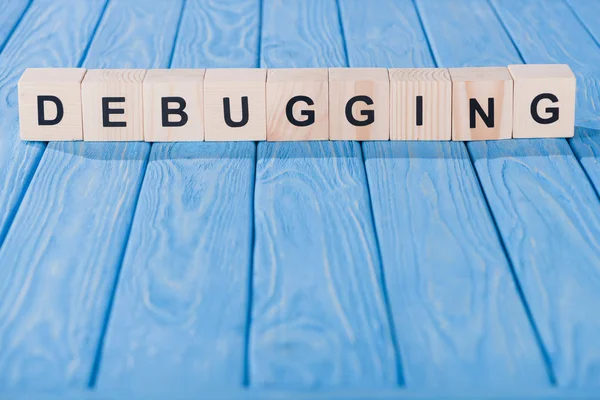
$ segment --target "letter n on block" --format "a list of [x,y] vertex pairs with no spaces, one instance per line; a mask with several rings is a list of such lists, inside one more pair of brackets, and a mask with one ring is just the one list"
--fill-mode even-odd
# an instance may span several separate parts
[[19,95],[20,136],[24,140],[52,141],[83,140],[81,88],[81,83],[87,70],[79,68],[29,68],[22,75],[18,83]]
[[452,139],[460,141],[508,139],[512,138],[513,92],[513,80],[506,67],[481,67],[479,68],[449,68],[452,81],[453,119]]
[[146,70],[138,69],[105,69],[103,70],[88,70],[82,84],[83,117],[84,125],[84,141],[144,141],[143,116],[143,102],[142,85]]
[[320,140],[329,140],[328,101],[328,70],[323,68],[294,69],[269,69],[267,79],[267,141]]
[[513,138],[565,138],[574,136],[576,87],[576,79],[568,65],[512,65],[508,67],[514,81],[514,111]]
[[148,70],[143,83],[144,107],[144,140],[151,142],[192,141],[204,141],[204,111],[203,98],[205,69],[156,69]]
[[205,141],[259,141],[266,140],[266,69],[208,69],[205,74],[204,85],[205,135]]
[[329,99],[330,129],[329,135],[331,140],[389,140],[390,136],[389,127],[389,78],[387,69],[379,68],[330,68],[329,73]]

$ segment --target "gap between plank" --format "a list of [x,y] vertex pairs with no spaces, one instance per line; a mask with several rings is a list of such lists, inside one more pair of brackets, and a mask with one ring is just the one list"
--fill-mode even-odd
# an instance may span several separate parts
[[[522,305],[525,311],[542,357],[551,386],[555,387],[557,383],[556,377],[548,351],[542,340],[540,333],[515,270],[513,263],[509,255],[504,239],[500,233],[498,225],[490,206],[489,201],[482,185],[479,173],[475,167],[472,155],[467,145],[463,143],[466,148],[469,159],[476,176],[478,186],[480,190],[501,246],[508,264],[510,272]],[[439,67],[438,62],[433,52],[427,31],[422,23],[422,28],[435,66]],[[420,21],[422,22],[421,10],[415,0],[411,0]],[[523,62],[524,60],[513,39],[509,33],[509,38]],[[499,17],[493,5],[492,9],[504,30],[508,33],[503,22]]]

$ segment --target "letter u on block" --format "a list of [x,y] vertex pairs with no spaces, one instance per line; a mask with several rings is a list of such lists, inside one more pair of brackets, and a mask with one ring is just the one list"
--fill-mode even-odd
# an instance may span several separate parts
[[452,140],[466,141],[471,140],[483,140],[508,139],[512,138],[513,92],[513,81],[506,67],[484,67],[482,68],[449,68],[452,81],[452,120]]
[[205,141],[260,141],[266,139],[266,69],[208,69],[205,74],[204,87]]

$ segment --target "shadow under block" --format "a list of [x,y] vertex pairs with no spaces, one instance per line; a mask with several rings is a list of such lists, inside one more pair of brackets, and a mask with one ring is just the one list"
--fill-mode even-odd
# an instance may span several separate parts
[[451,140],[452,124],[452,85],[449,72],[444,68],[400,68],[396,69],[389,69],[390,87],[390,140]]
[[329,68],[329,139],[334,140],[389,140],[390,136],[389,123],[389,78],[387,69],[381,68]]
[[452,81],[452,118],[453,122],[452,135],[452,140],[459,141],[510,139],[512,135],[513,91],[513,80],[507,68],[503,67],[474,67],[472,68],[450,68],[449,70]]
[[22,140],[52,141],[79,140],[83,139],[81,84],[87,69],[77,68],[27,68],[21,77],[18,83],[19,115],[20,123],[20,135]]
[[101,69],[88,71],[81,85],[82,89],[84,141],[144,141],[142,84],[146,71],[142,69]]
[[266,69],[235,69],[207,69],[204,82],[205,141],[266,141]]
[[328,101],[328,70],[324,68],[291,68],[289,69],[269,69],[267,76],[267,141],[292,141],[329,140]]
[[150,142],[199,141],[204,141],[204,111],[203,98],[205,69],[155,69],[148,70],[143,82],[144,114],[144,140]]
[[573,137],[575,121],[576,77],[568,66],[559,64],[541,65],[512,65],[508,67],[514,81],[514,105],[513,138],[560,138]]

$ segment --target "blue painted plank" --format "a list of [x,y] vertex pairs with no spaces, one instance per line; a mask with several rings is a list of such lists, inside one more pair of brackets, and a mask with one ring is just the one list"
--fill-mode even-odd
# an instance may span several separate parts
[[16,28],[18,23],[24,15],[32,0],[0,0],[0,50],[2,50],[4,46]]
[[[391,307],[407,388],[457,387],[484,388],[512,386],[546,386],[549,382],[543,361],[511,275],[510,269],[464,144],[457,142],[364,142],[363,147],[372,204]],[[341,1],[342,18],[351,65],[392,67],[432,67],[433,61],[412,1],[381,2],[376,8],[358,0]]]
[[[380,261],[370,211],[367,186],[360,146],[357,142],[302,142],[264,143],[258,145],[255,197],[255,238],[252,319],[249,348],[250,386],[255,387],[277,387],[309,389],[339,387],[394,387],[398,382],[395,351],[381,287]],[[301,2],[264,1],[261,67],[323,67],[344,65],[344,54],[335,0],[313,0]]]
[[[129,239],[105,342],[97,386],[100,390],[144,396],[164,393],[165,399],[177,387],[185,396],[197,395],[209,387],[237,388],[243,385],[245,368],[246,329],[252,245],[252,209],[256,147],[254,143],[208,143],[157,143],[153,144]],[[225,48],[236,57],[225,61],[225,66],[256,67],[258,48],[259,4],[258,0],[242,0],[225,4],[193,0],[186,4],[171,67],[176,68],[193,68],[207,65],[218,66]],[[210,37],[209,46],[203,42]]]
[[[600,275],[597,267],[600,263],[600,204],[587,177],[564,139],[534,139],[505,141],[469,142],[468,148],[498,228],[543,344],[557,383],[562,386],[591,384],[599,381],[598,359],[600,348],[597,338],[600,322],[595,311],[595,304],[600,304]],[[503,49],[510,49],[508,34],[497,29],[500,22],[488,3],[469,1],[454,2],[450,4],[420,0],[425,24],[430,40],[442,47],[448,42],[447,25],[459,23],[450,17],[450,8],[460,16],[460,23],[470,27],[459,35],[462,43],[450,42],[458,50],[451,54],[451,62],[461,65],[473,61],[473,52],[478,54],[482,51],[471,44],[471,40],[487,41],[486,63],[504,64],[509,60],[521,61],[518,52],[514,49],[502,57]],[[533,39],[533,19],[529,19],[527,8],[547,20],[551,2],[539,2],[535,8],[530,8],[533,2],[515,3],[510,6],[514,11],[515,20],[523,21],[523,39],[529,41]],[[472,19],[484,20],[479,30],[471,23]],[[502,18],[511,33],[515,30],[508,18]],[[561,19],[555,19],[557,26],[568,29]],[[450,62],[434,52],[440,63]],[[529,59],[525,61],[540,62],[539,58]],[[524,49],[517,40],[522,55]]]
[[[579,168],[572,160],[570,149],[561,143],[551,149],[553,156],[549,161],[558,166],[557,158],[567,158],[574,173],[563,173],[545,177],[549,191],[541,194],[545,197],[549,194],[563,200],[557,204],[561,208],[546,206],[552,211],[552,219],[535,217],[532,222],[540,229],[552,229],[558,247],[554,252],[546,248],[544,243],[535,243],[535,252],[545,252],[545,258],[552,258],[551,262],[522,270],[531,276],[532,285],[544,288],[554,296],[540,299],[539,308],[543,310],[543,331],[549,342],[560,385],[567,387],[600,387],[600,343],[598,339],[600,320],[595,305],[600,303],[600,242],[598,238],[600,210],[589,185],[577,184],[580,177]],[[568,141],[598,193],[600,187],[600,168],[597,163],[600,152],[600,49],[566,4],[560,1],[532,1],[523,4],[502,2],[493,3],[526,62],[535,63],[568,63],[574,71],[578,79],[576,122],[576,136]],[[520,197],[520,187],[508,186],[496,190],[509,190]],[[515,257],[525,257],[524,251],[520,251]],[[534,215],[540,212],[536,210],[526,210]],[[544,8],[542,15],[535,11]],[[588,12],[593,15],[594,10],[590,8]],[[572,180],[575,174],[578,180]]]
[[[77,66],[89,41],[105,0],[99,0],[71,7],[63,1],[40,0],[33,3],[9,39],[0,55],[0,223],[0,244],[4,241],[6,234],[43,152],[46,143],[36,142],[22,142],[19,137],[17,83],[23,71],[29,67],[60,67]],[[72,23],[66,25],[61,22],[71,17]],[[10,8],[18,5],[19,1],[10,3]],[[62,49],[61,51],[52,51],[53,48]]]
[[[143,143],[112,143],[52,142],[47,147],[0,252],[0,322],[0,336],[4,350],[0,359],[1,387],[57,388],[86,386],[93,370],[97,348],[127,238],[150,145]],[[165,1],[148,3],[142,0],[110,1],[84,65],[88,67],[159,67],[168,65],[170,52],[180,11],[180,2]],[[38,19],[19,26],[38,37],[54,38],[65,35],[67,46],[58,41],[40,43],[35,54],[42,58],[72,53],[71,49],[92,14],[97,17],[100,7],[94,2],[80,7],[71,2],[35,2],[39,9]],[[52,23],[44,32],[35,29],[49,19]],[[58,8],[59,12],[48,14],[48,9]],[[23,63],[28,64],[29,57],[23,57]],[[64,32],[58,27],[70,27]]]

